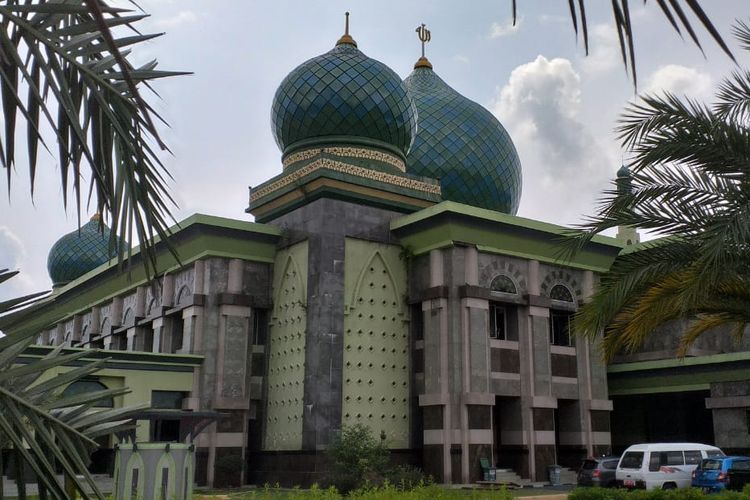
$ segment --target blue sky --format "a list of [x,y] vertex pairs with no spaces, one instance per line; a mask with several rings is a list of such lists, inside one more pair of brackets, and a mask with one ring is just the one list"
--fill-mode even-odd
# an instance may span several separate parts
[[[491,110],[511,133],[521,158],[524,185],[519,215],[561,224],[576,224],[593,211],[597,198],[621,164],[624,155],[612,132],[619,112],[635,94],[621,62],[609,2],[587,1],[591,46],[589,57],[585,57],[581,40],[576,41],[565,0],[519,1],[519,24],[510,26],[510,0],[434,1],[253,1],[143,0],[138,3],[152,16],[142,24],[142,31],[168,33],[136,51],[136,60],[159,59],[161,69],[191,70],[195,74],[156,83],[159,96],[153,104],[172,126],[162,133],[174,153],[163,158],[175,179],[170,188],[179,206],[172,211],[177,221],[195,212],[252,220],[244,213],[249,185],[256,185],[281,171],[280,154],[271,134],[269,119],[272,96],[284,76],[300,63],[330,49],[343,31],[344,11],[351,11],[351,33],[365,54],[380,60],[406,78],[421,51],[414,27],[424,22],[433,34],[426,52],[436,71],[453,88]],[[0,267],[21,269],[22,275],[0,289],[0,298],[50,287],[46,266],[47,251],[58,238],[76,227],[75,209],[63,210],[58,171],[54,158],[41,156],[34,199],[29,198],[28,174],[22,160],[17,167],[10,196],[0,195]],[[639,91],[657,92],[664,90],[709,100],[717,82],[734,67],[704,33],[700,32],[707,58],[689,42],[674,34],[654,1],[645,6],[633,1]],[[729,32],[735,17],[747,19],[750,9],[746,1],[703,1],[704,7],[746,68],[747,56],[739,52]]]

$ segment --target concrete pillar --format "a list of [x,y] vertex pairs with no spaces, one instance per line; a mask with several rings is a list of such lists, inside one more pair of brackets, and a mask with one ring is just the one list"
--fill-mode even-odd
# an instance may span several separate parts
[[182,310],[183,328],[183,340],[181,348],[176,352],[180,354],[190,354],[203,352],[202,345],[202,336],[204,311],[202,306],[192,306]]
[[152,352],[156,353],[163,352],[162,350],[164,330],[164,317],[160,317],[152,320],[153,335],[153,339]]

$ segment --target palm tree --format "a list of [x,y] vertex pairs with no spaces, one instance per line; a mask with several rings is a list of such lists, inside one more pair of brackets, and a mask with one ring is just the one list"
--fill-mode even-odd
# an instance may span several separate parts
[[[677,318],[689,318],[693,320],[681,338],[678,354],[683,355],[700,334],[719,326],[728,326],[737,338],[741,337],[750,321],[750,129],[750,71],[738,70],[721,82],[713,106],[671,95],[647,96],[626,108],[617,130],[625,148],[632,153],[631,180],[606,193],[597,215],[582,227],[587,231],[578,243],[605,229],[624,225],[642,228],[660,236],[620,255],[592,298],[577,314],[575,326],[579,332],[591,336],[604,331],[604,353],[609,358],[621,351],[632,352],[660,325]],[[742,49],[750,52],[750,26],[740,21],[733,30]]]
[[[147,15],[112,7],[102,1],[80,0],[7,0],[0,5],[0,90],[5,133],[0,136],[0,164],[5,169],[9,191],[16,162],[15,134],[18,120],[25,122],[28,157],[28,171],[33,191],[40,145],[47,151],[55,150],[60,169],[64,206],[69,206],[68,195],[71,191],[79,218],[86,191],[112,227],[112,248],[119,248],[115,238],[119,235],[132,242],[137,238],[141,243],[147,269],[152,269],[155,257],[152,246],[153,236],[165,239],[173,202],[166,185],[169,175],[158,157],[158,151],[167,149],[160,137],[153,119],[162,120],[139,93],[139,84],[147,86],[155,79],[176,75],[181,73],[156,70],[156,60],[134,68],[128,61],[132,47],[161,35],[140,33],[135,25]],[[88,187],[81,183],[87,175],[89,179]]]

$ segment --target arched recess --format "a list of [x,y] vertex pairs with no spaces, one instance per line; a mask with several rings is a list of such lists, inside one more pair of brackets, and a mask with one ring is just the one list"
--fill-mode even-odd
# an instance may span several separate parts
[[265,447],[269,450],[292,450],[301,448],[304,384],[305,337],[306,329],[306,293],[300,267],[291,252],[283,262],[282,273],[278,280],[274,300],[274,309],[269,325],[269,338],[267,419],[265,433]]
[[509,276],[505,274],[500,274],[494,277],[490,285],[490,292],[518,295],[518,287],[515,281]]
[[344,320],[344,336],[342,406],[342,425],[362,424],[370,427],[375,435],[385,434],[387,445],[392,448],[407,448],[409,444],[408,326],[404,319],[402,291],[384,255],[377,249],[371,255],[359,272],[351,297],[350,306]]
[[[143,460],[140,454],[137,450],[133,450],[132,454],[126,465],[124,490],[123,491],[123,498],[128,499],[135,498],[140,499],[144,498],[144,491],[146,472]],[[135,491],[132,490],[135,485]]]
[[154,489],[154,500],[171,500],[175,498],[176,480],[176,464],[174,458],[169,451],[165,451],[162,455],[157,463],[155,470]]
[[188,285],[183,285],[178,291],[176,297],[175,306],[179,306],[186,302],[189,296],[192,295],[192,291]]
[[[63,397],[70,397],[82,394],[86,394],[101,391],[105,391],[109,389],[107,386],[97,380],[83,379],[74,382],[67,386],[63,391],[61,395]],[[111,397],[105,397],[96,401],[93,406],[97,408],[114,408],[114,399]]]
[[[551,297],[551,293],[555,286],[560,285],[564,286],[570,292],[572,299],[573,297],[572,305],[577,307],[581,300],[582,296],[581,287],[573,274],[566,270],[560,269],[552,269],[545,277],[541,284],[540,288],[541,294],[553,300],[558,300]],[[559,301],[562,303],[565,301]]]

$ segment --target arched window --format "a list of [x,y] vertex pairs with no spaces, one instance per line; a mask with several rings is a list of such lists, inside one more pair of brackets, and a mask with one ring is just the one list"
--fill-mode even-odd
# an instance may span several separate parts
[[[99,391],[108,390],[108,387],[96,380],[88,380],[84,379],[72,383],[63,391],[62,396],[67,397],[95,392]],[[94,407],[105,408],[114,408],[113,397],[106,397],[97,401],[94,405]]]
[[560,301],[573,303],[574,301],[573,297],[569,289],[563,285],[559,284],[552,287],[549,294],[550,299]]
[[512,294],[517,294],[517,290],[514,283],[508,276],[504,275],[498,275],[493,279],[491,283],[490,288],[492,292],[498,292]]

